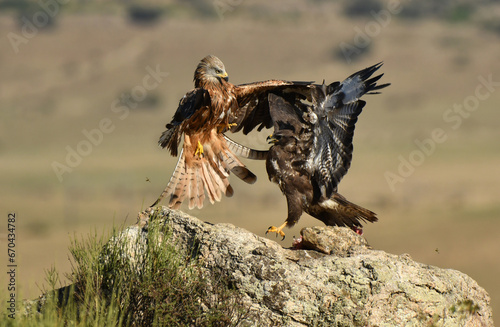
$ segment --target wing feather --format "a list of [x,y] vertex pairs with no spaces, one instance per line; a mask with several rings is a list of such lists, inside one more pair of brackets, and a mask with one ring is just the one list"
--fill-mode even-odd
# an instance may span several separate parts
[[337,189],[337,185],[347,172],[351,164],[353,149],[353,137],[356,122],[366,103],[358,99],[365,94],[375,94],[379,92],[372,92],[381,89],[390,84],[377,85],[376,82],[381,78],[382,74],[370,79],[371,75],[383,64],[379,63],[353,74],[340,83],[336,82],[328,86],[322,85],[315,90],[317,105],[313,109],[318,115],[318,121],[314,128],[315,145],[314,152],[315,156],[313,160],[316,170],[313,175],[318,185],[322,186],[328,199]]
[[277,92],[283,95],[287,93],[292,94],[296,97],[304,98],[311,98],[309,85],[313,82],[294,82],[279,80],[269,80],[267,81],[237,85],[234,89],[239,108],[230,114],[229,122],[237,124],[231,131],[236,132],[242,130],[244,134],[247,134],[255,128],[260,131],[264,128],[271,128],[272,126],[268,96],[269,94]]
[[210,104],[210,95],[208,91],[202,88],[195,88],[184,95],[179,102],[179,105],[170,123],[166,125],[167,130],[163,132],[158,143],[163,148],[167,147],[173,156],[177,156],[178,148],[183,131],[183,124],[196,113]]
[[225,135],[224,134],[224,139],[226,140],[229,150],[233,152],[236,156],[242,157],[254,160],[265,160],[267,156],[268,152],[268,150],[257,150],[247,147],[236,142],[231,139]]

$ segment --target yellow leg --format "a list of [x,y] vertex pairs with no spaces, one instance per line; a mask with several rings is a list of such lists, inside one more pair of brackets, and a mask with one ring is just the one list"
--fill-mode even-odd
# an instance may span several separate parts
[[266,230],[266,234],[272,232],[276,233],[276,238],[278,235],[282,236],[282,240],[286,239],[285,238],[285,234],[282,230],[287,224],[286,220],[281,226],[277,227],[273,226],[269,227],[267,231]]
[[203,150],[203,146],[200,142],[199,140],[198,143],[195,153],[195,157],[197,154],[201,158],[204,152]]
[[228,130],[232,127],[234,126],[238,126],[237,125],[236,123],[224,124],[226,123],[219,125],[218,128],[218,133],[222,133],[223,131]]

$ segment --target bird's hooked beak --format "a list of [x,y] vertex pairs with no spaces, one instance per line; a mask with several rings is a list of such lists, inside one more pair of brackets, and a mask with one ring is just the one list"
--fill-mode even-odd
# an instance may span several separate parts
[[227,82],[228,80],[228,76],[227,72],[223,71],[222,73],[217,74],[217,76],[223,79]]
[[276,134],[273,134],[269,135],[266,139],[266,140],[268,143],[269,144],[274,144],[278,142],[280,140],[274,135]]

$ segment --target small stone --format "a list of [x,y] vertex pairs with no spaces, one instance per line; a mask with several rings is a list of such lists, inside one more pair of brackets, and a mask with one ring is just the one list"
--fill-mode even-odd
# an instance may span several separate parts
[[318,251],[327,254],[332,254],[338,256],[345,257],[357,251],[360,251],[367,248],[368,244],[364,238],[347,227],[336,227],[326,226],[322,227],[316,226],[314,227],[309,227],[301,229],[302,243],[302,248]]

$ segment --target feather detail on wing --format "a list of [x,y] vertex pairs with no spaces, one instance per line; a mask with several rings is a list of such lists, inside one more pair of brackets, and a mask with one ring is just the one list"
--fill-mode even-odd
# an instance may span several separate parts
[[173,156],[176,156],[178,147],[180,141],[179,140],[180,135],[179,130],[179,126],[174,126],[170,124],[167,124],[166,127],[167,128],[162,134],[158,142],[159,145],[163,148],[167,147],[170,151]]
[[266,81],[239,85],[235,86],[234,91],[239,108],[230,114],[229,123],[234,123],[237,125],[231,129],[232,133],[242,130],[244,134],[247,134],[255,128],[259,131],[264,128],[272,128],[272,120],[270,116],[270,111],[268,95],[272,93],[278,93],[282,95],[291,94],[295,97],[299,97],[303,99],[310,98],[310,86],[313,82],[294,82],[279,80],[270,80]]
[[314,150],[315,156],[313,160],[316,170],[313,176],[328,199],[337,189],[337,185],[347,172],[351,164],[353,148],[352,144],[355,126],[359,115],[366,103],[358,99],[365,94],[377,94],[374,91],[384,88],[390,84],[377,85],[376,82],[381,78],[382,74],[370,79],[371,75],[382,65],[379,63],[351,75],[341,83],[337,82],[331,84],[318,86],[313,92],[315,101],[315,110],[318,120],[314,127],[314,134],[316,138],[314,144]]
[[210,95],[207,90],[200,88],[195,88],[184,95],[179,102],[178,107],[171,122],[166,125],[167,130],[163,132],[158,143],[163,148],[167,147],[173,156],[177,156],[178,148],[183,131],[183,127],[186,127],[186,121],[196,114],[200,116],[205,114],[206,110],[204,110],[210,103]]
[[[338,184],[351,165],[353,147],[352,143],[355,124],[365,104],[360,97],[368,93],[372,93],[390,84],[376,85],[381,76],[371,77],[381,64],[377,64],[352,75],[342,82],[336,82],[329,85],[307,85],[310,94],[289,92],[273,91],[268,94],[269,115],[275,130],[271,140],[272,144],[266,160],[266,168],[270,180],[278,184],[281,190],[286,197],[288,206],[288,216],[284,224],[279,227],[270,227],[268,231],[284,236],[282,229],[286,226],[291,227],[297,222],[304,211],[328,225],[347,226],[359,234],[362,222],[373,222],[378,220],[373,212],[348,201],[336,192]],[[259,126],[249,121],[244,126]]]

